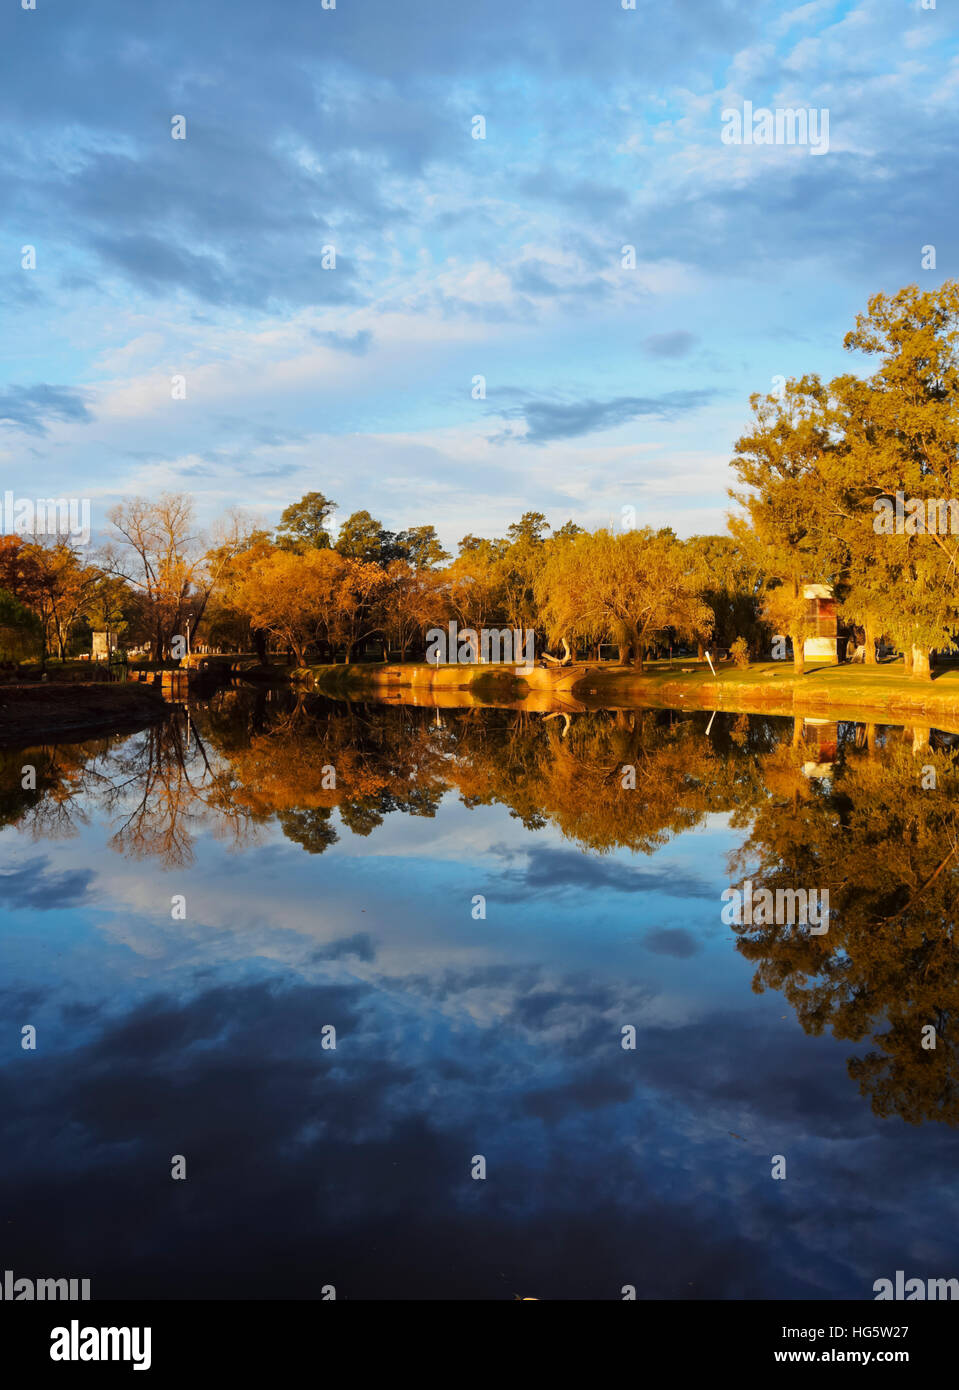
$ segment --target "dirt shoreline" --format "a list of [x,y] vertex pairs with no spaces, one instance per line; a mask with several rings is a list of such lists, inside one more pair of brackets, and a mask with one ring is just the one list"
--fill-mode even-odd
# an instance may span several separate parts
[[0,744],[32,744],[40,741],[65,740],[78,741],[97,735],[134,731],[164,717],[166,706],[159,690],[139,683],[103,683],[0,685]]

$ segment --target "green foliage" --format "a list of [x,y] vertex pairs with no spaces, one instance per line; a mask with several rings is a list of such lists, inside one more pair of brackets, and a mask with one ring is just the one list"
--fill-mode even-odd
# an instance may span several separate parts
[[0,660],[17,662],[34,658],[40,653],[42,646],[42,623],[37,615],[6,590],[0,589]]
[[327,521],[336,507],[336,503],[327,499],[322,492],[312,491],[304,495],[299,502],[291,504],[283,511],[277,531],[277,544],[282,548],[312,547],[318,549],[329,549],[331,544]]

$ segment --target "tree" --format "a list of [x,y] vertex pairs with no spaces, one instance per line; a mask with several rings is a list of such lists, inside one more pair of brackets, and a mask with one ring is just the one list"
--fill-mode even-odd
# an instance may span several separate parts
[[426,630],[446,621],[447,603],[439,576],[429,569],[416,569],[407,561],[399,560],[391,563],[386,571],[388,582],[384,588],[380,602],[383,630],[389,644],[401,652],[401,661],[405,662],[408,649],[418,644]]
[[29,547],[36,566],[37,582],[34,604],[43,624],[44,636],[44,654],[54,643],[59,657],[62,661],[66,654],[67,637],[73,625],[90,611],[102,574],[97,566],[83,564],[79,552],[68,539],[59,537],[47,544],[34,543]]
[[336,551],[346,558],[364,563],[387,564],[397,558],[404,558],[400,551],[395,534],[384,529],[381,522],[373,518],[366,509],[352,513],[342,525],[335,546]]
[[493,620],[504,613],[503,579],[499,549],[492,542],[484,540],[462,551],[447,569],[442,572],[446,595],[453,614],[460,627],[473,630],[477,635],[475,658],[479,661],[480,629],[491,626]]
[[334,641],[340,581],[349,563],[333,551],[313,548],[301,553],[277,549],[265,554],[259,549],[248,550],[237,557],[231,582],[231,598],[254,627],[272,635],[293,651],[299,666],[306,666],[309,645],[319,640]]
[[425,525],[400,531],[396,536],[396,550],[401,553],[396,558],[406,559],[416,569],[431,569],[452,557],[442,546],[435,529],[432,525]]
[[282,549],[314,548],[319,549],[330,549],[331,542],[328,520],[338,504],[327,499],[322,492],[312,491],[304,495],[299,502],[289,505],[282,513],[276,536],[276,544]]
[[121,574],[143,598],[149,617],[154,661],[165,658],[173,636],[184,632],[188,617],[198,627],[230,550],[229,541],[220,550],[216,568],[208,566],[202,538],[194,530],[192,501],[186,495],[165,493],[156,502],[137,497],[112,508],[108,518],[123,540],[119,549],[111,550],[109,558],[115,573]]
[[757,655],[766,632],[761,616],[760,601],[764,586],[764,573],[757,565],[757,556],[746,554],[735,539],[729,536],[695,536],[685,543],[700,583],[700,595],[714,616],[713,638],[720,647],[731,648],[738,637],[743,639],[751,653]]
[[354,647],[383,629],[382,602],[390,587],[390,577],[381,565],[347,559],[336,580],[333,608],[336,639],[345,646],[345,660],[351,661]]
[[0,660],[18,662],[35,656],[40,650],[43,639],[43,630],[40,618],[7,590],[0,588]]
[[[845,377],[836,385],[844,410],[849,506],[847,523],[854,586],[860,590],[867,618],[878,612],[887,629],[911,655],[914,676],[930,679],[930,650],[948,644],[959,623],[956,583],[959,537],[927,526],[926,502],[959,498],[959,281],[952,280],[924,293],[911,284],[892,296],[875,295],[844,340],[844,347],[879,357],[878,370],[855,390]],[[921,515],[907,517],[902,535],[894,525],[877,529],[876,502],[891,521],[896,490],[922,503]]]
[[745,517],[732,517],[729,524],[744,553],[752,556],[768,577],[763,610],[767,621],[792,639],[795,673],[804,672],[804,641],[814,630],[803,588],[804,581],[827,582],[840,570],[843,547],[823,507],[822,478],[824,460],[832,449],[827,393],[816,376],[811,375],[787,381],[782,397],[754,394],[749,400],[754,413],[753,429],[736,441],[732,468],[750,491],[729,493],[745,510]]
[[583,533],[584,529],[572,520],[568,520],[564,525],[553,531],[553,540],[560,540],[573,539],[578,535]]
[[252,643],[263,665],[267,662],[267,632],[251,623],[249,615],[238,602],[237,585],[262,561],[278,549],[300,552],[318,547],[304,547],[288,545],[274,546],[268,531],[254,526],[242,533],[236,532],[225,544],[212,548],[207,555],[208,566],[221,577],[204,615],[203,636],[210,645],[232,645],[242,650]]
[[41,571],[35,547],[26,543],[20,535],[1,534],[0,539],[0,588],[12,595],[28,606],[32,606],[39,598],[41,583]]
[[551,548],[537,584],[537,594],[554,638],[588,633],[607,635],[631,652],[633,662],[642,671],[645,648],[654,637],[671,628],[684,638],[712,630],[713,616],[698,594],[698,579],[682,544],[667,534],[655,534],[649,527],[620,534],[601,530]]
[[550,530],[544,514],[533,511],[528,511],[523,514],[520,522],[511,524],[507,529],[507,538],[512,545],[522,542],[526,542],[532,545],[542,544],[545,539],[543,532]]

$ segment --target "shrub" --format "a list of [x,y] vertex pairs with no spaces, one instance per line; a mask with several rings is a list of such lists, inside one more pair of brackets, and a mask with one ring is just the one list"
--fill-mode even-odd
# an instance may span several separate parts
[[737,667],[742,668],[747,668],[750,660],[749,655],[748,646],[744,638],[739,637],[731,644],[730,653]]

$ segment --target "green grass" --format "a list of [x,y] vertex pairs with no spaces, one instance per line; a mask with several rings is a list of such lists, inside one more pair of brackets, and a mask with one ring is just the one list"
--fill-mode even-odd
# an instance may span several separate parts
[[913,679],[905,670],[901,659],[872,666],[843,664],[838,666],[808,664],[803,675],[796,675],[791,662],[757,662],[744,669],[726,663],[716,668],[715,676],[706,664],[690,658],[684,661],[648,663],[642,674],[629,668],[589,671],[574,693],[596,692],[594,699],[614,696],[651,698],[666,704],[681,698],[708,706],[715,700],[732,709],[738,701],[752,705],[817,706],[851,718],[862,712],[919,712],[953,716],[959,713],[959,665],[950,663],[934,673],[932,681]]

